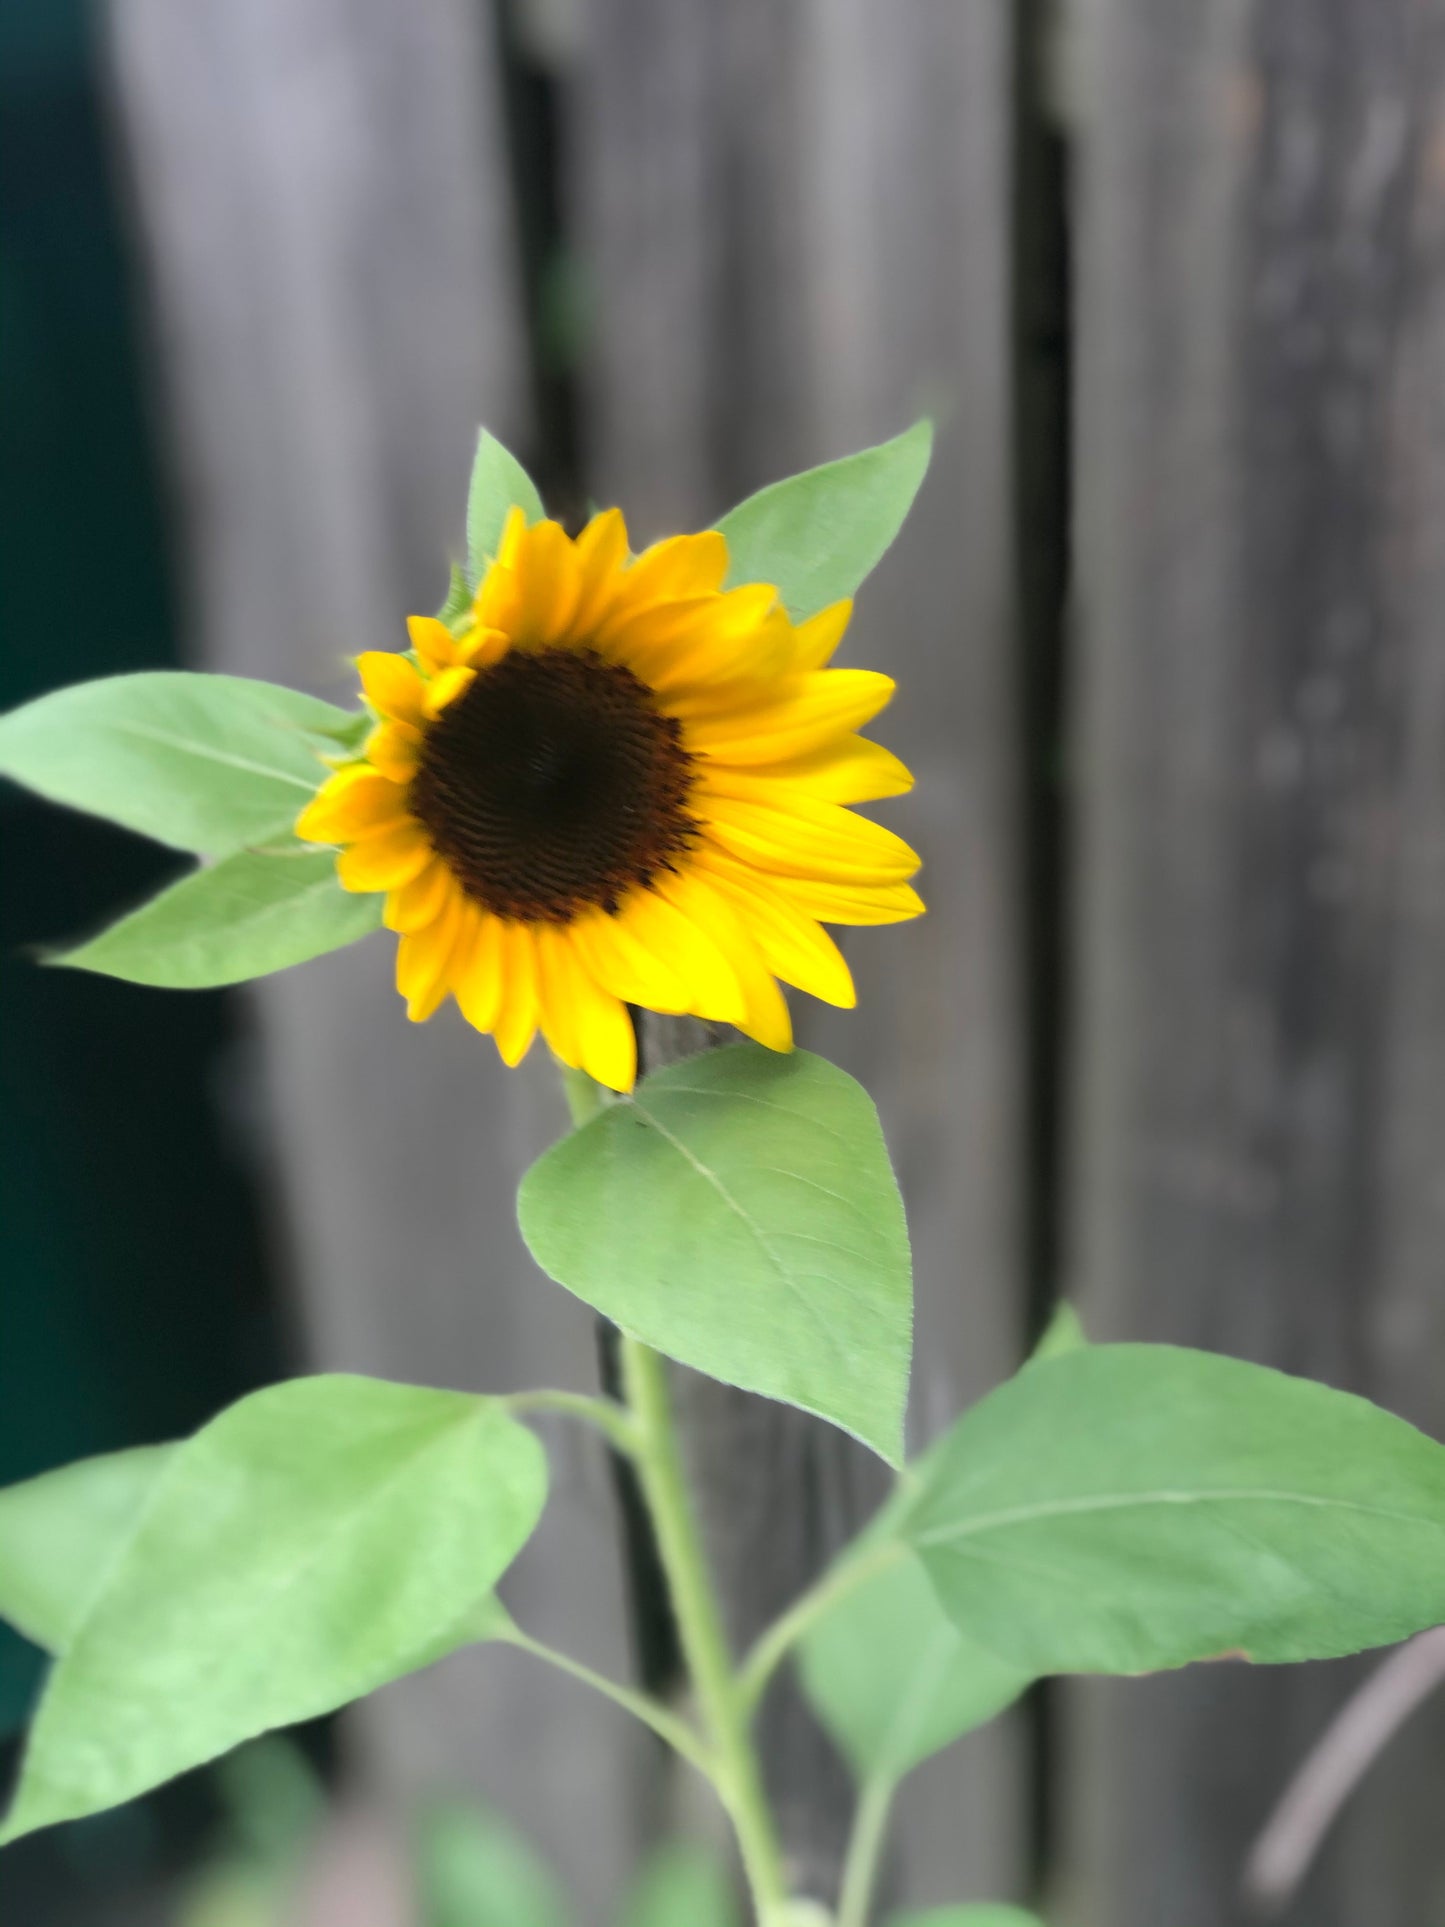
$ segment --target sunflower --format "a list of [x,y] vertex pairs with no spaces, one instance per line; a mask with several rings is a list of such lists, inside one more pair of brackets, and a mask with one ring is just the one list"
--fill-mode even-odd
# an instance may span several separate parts
[[505,1062],[518,1063],[540,1028],[557,1057],[619,1091],[632,1087],[636,1051],[628,1004],[729,1023],[776,1051],[791,1048],[791,1021],[778,979],[842,1007],[856,1002],[849,968],[822,924],[879,924],[910,918],[924,907],[908,882],[920,860],[895,834],[843,806],[906,792],[913,779],[895,755],[854,733],[888,702],[894,683],[873,671],[826,668],[852,613],[845,600],[796,625],[768,584],[726,588],[728,544],[718,531],[668,538],[633,558],[620,512],[599,513],[574,540],[553,520],[531,524],[514,508],[470,609],[457,623],[410,617],[412,653],[366,652],[356,665],[377,724],[360,758],[326,780],[296,825],[301,838],[339,846],[338,878],[350,892],[386,892],[384,922],[400,935],[396,981],[413,1021],[430,1017],[450,994],[474,1028],[493,1034]]

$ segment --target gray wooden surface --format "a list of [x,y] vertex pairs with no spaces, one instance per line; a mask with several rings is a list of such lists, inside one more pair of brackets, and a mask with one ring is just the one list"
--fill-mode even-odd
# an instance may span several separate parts
[[[461,540],[462,506],[475,423],[483,419],[526,454],[531,422],[493,43],[484,14],[465,0],[115,0],[110,17],[121,127],[140,209],[149,294],[185,522],[198,662],[330,690],[348,687],[342,657],[398,643],[405,612],[436,607]],[[408,1027],[390,980],[392,945],[380,939],[260,985],[255,995],[262,1136],[285,1217],[276,1230],[297,1292],[308,1364],[488,1390],[593,1382],[591,1315],[534,1271],[515,1231],[514,1188],[522,1169],[565,1123],[543,1061],[511,1076],[451,1009],[429,1026]],[[633,1858],[645,1756],[625,1715],[515,1654],[465,1654],[379,1695],[352,1723],[369,1779],[399,1797],[440,1785],[474,1790],[520,1820],[594,1910],[608,1899]],[[511,1581],[510,1602],[529,1628],[621,1674],[628,1662],[608,1481],[598,1454],[558,1432],[548,1520]]]
[[[573,82],[576,236],[595,323],[583,397],[589,485],[599,499],[625,502],[644,534],[707,521],[743,493],[778,475],[895,432],[926,409],[940,418],[935,467],[903,538],[864,591],[843,660],[881,666],[900,677],[900,693],[879,727],[919,773],[918,792],[885,813],[923,851],[929,916],[918,924],[845,938],[861,991],[856,1014],[801,1009],[798,1035],[858,1073],[878,1100],[909,1208],[919,1287],[913,1435],[921,1442],[1014,1364],[1023,1315],[1018,1284],[1017,1038],[1011,682],[1007,620],[1006,222],[1007,10],[992,1],[838,0],[782,7],[769,0],[592,0]],[[749,1625],[869,1498],[868,1479],[844,1441],[822,1443],[803,1422],[761,1427],[731,1400],[700,1394],[695,1430],[716,1469],[713,1514],[730,1520],[717,1556],[731,1576],[736,1623]],[[1021,1733],[1005,1721],[923,1771],[904,1791],[901,1885],[919,1899],[1007,1893],[1019,1877],[1023,1814]],[[798,1737],[797,1773],[808,1795],[790,1814],[793,1845],[812,1867],[827,1860],[838,1794]],[[780,1534],[781,1499],[766,1488],[769,1453],[814,1494],[804,1542]]]
[[[1362,1389],[1439,1433],[1445,1426],[1445,540],[1445,0],[1062,0],[1060,90],[1073,143],[1075,608],[1071,644],[1073,851],[1069,1284],[1099,1337],[1168,1337],[1252,1356]],[[893,669],[901,690],[882,732],[918,769],[919,791],[885,812],[925,853],[926,920],[846,939],[862,993],[857,1014],[800,1010],[800,1035],[854,1068],[877,1096],[910,1209],[919,1283],[916,1443],[1012,1366],[1025,1316],[1019,833],[1009,514],[1010,9],[1003,0],[541,0],[518,12],[525,58],[549,67],[561,141],[563,227],[586,340],[574,394],[583,490],[626,507],[638,537],[702,523],[758,483],[937,414],[939,455],[913,521],[863,597],[845,659]],[[196,660],[329,689],[345,654],[396,641],[401,614],[439,601],[477,419],[556,471],[567,452],[535,422],[492,10],[477,0],[109,0],[118,127],[130,167],[195,613]],[[531,1269],[513,1228],[515,1178],[562,1121],[542,1064],[508,1076],[454,1018],[404,1025],[381,941],[279,978],[256,996],[258,1114],[312,1362],[488,1388],[595,1378],[592,1319]],[[1170,1679],[1069,1688],[1051,1773],[1065,1829],[1055,1873],[1061,1915],[1088,1927],[1232,1927],[1247,1844],[1360,1666],[1259,1674],[1221,1665]],[[519,1817],[598,1918],[642,1838],[685,1799],[618,1715],[518,1661],[483,1654],[388,1691],[358,1724],[360,1749],[383,1796],[459,1778]],[[691,1387],[688,1430],[735,1629],[752,1627],[872,1500],[873,1468],[819,1427]],[[1353,1806],[1290,1921],[1297,1927],[1425,1927],[1445,1917],[1445,1853],[1436,1842],[1445,1709],[1420,1715]],[[1018,1890],[1030,1842],[1024,1729],[1005,1721],[929,1767],[905,1791],[897,1890],[921,1901]],[[620,1673],[630,1661],[610,1473],[590,1447],[556,1436],[556,1503],[512,1590],[523,1620]],[[786,1700],[770,1727],[792,1849],[822,1891],[835,1855],[843,1789]]]
[[[888,813],[928,858],[926,922],[850,942],[863,999],[858,1015],[803,1018],[802,1036],[848,1061],[878,1094],[910,1204],[920,1286],[916,1435],[926,1438],[1012,1363],[1016,1348],[1013,998],[1006,595],[1002,4],[798,7],[594,4],[531,44],[562,63],[574,246],[596,329],[582,394],[588,488],[627,507],[640,534],[703,523],[748,487],[939,412],[940,459],[914,524],[866,598],[848,658],[896,668],[904,683],[885,733],[919,768],[919,796]],[[132,175],[192,580],[197,661],[330,689],[343,654],[394,643],[403,611],[435,605],[459,529],[467,441],[477,419],[534,454],[490,12],[455,0],[396,8],[375,0],[110,0],[119,125]],[[378,941],[264,985],[256,996],[263,1140],[271,1148],[311,1363],[487,1388],[593,1379],[590,1319],[528,1266],[513,1229],[515,1178],[561,1122],[542,1064],[509,1077],[451,1016],[410,1031],[389,988],[389,946]],[[668,1791],[618,1715],[507,1656],[482,1654],[389,1690],[360,1722],[372,1778],[396,1792],[459,1776],[523,1821],[597,1918]],[[697,1398],[693,1450],[713,1492],[730,1466],[733,1531],[715,1544],[740,1634],[795,1586],[877,1494],[877,1474],[852,1447],[787,1419],[739,1435],[732,1401]],[[510,1594],[524,1622],[621,1673],[628,1663],[609,1480],[594,1453],[560,1443],[554,1507]],[[1019,1741],[1005,1724],[919,1776],[905,1799],[909,1888],[923,1898],[1009,1887],[1019,1864]],[[823,1888],[841,1820],[841,1785],[794,1712],[776,1715],[790,1833]],[[784,1503],[808,1481],[816,1503]]]
[[[1077,724],[1072,771],[1081,847],[1074,1281],[1095,1334],[1201,1343],[1365,1391],[1439,1434],[1445,1427],[1445,599],[1445,11],[1436,0],[1232,0],[1227,6],[1091,0],[1075,8],[1069,89],[1077,138]],[[1102,1927],[1220,1927],[1248,1918],[1236,1891],[1241,1859],[1284,1782],[1360,1670],[1355,1664],[1263,1673],[1229,1665],[1077,1692],[1066,1793],[1074,1828],[1070,1917]],[[1352,1808],[1288,1919],[1304,1927],[1424,1927],[1445,1917],[1445,1847],[1439,1832],[1445,1707],[1435,1706],[1396,1744]]]

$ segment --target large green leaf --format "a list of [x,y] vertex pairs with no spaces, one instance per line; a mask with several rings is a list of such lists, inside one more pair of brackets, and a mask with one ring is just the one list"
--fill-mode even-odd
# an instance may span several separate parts
[[710,1376],[809,1410],[855,1434],[894,1464],[900,1458],[911,1340],[911,1275],[903,1211],[873,1105],[859,1084],[825,1060],[801,1051],[784,1056],[747,1044],[711,1052],[661,1070],[545,1154],[523,1180],[518,1207],[523,1234],[542,1268],[626,1332]]
[[971,1903],[904,1912],[890,1916],[888,1927],[1045,1927],[1039,1916],[1020,1908],[1000,1903]]
[[893,440],[769,485],[734,508],[717,525],[729,543],[728,587],[750,582],[775,583],[792,618],[802,620],[839,599],[851,597],[894,541],[926,473],[932,446],[932,425],[924,419]]
[[236,983],[277,971],[357,940],[380,926],[382,896],[349,894],[337,880],[334,852],[296,848],[283,854],[240,853],[192,873],[84,945],[53,957],[50,961],[148,985],[190,989]]
[[699,1845],[674,1841],[654,1850],[620,1911],[619,1927],[739,1927],[740,1916],[730,1880],[717,1857]]
[[573,1912],[556,1878],[519,1833],[499,1817],[483,1809],[444,1802],[421,1815],[416,1838],[416,1866],[420,1905],[419,1927],[567,1927]]
[[131,1534],[173,1448],[158,1445],[89,1458],[0,1490],[0,1615],[47,1652],[57,1655],[68,1648],[90,1605]]
[[808,1633],[798,1654],[801,1676],[808,1700],[860,1779],[900,1777],[1014,1701],[1032,1677],[966,1637],[946,1614],[918,1560],[906,1554],[842,1597]]
[[1090,1346],[1032,1365],[973,1408],[929,1454],[899,1529],[919,1552],[950,1615],[997,1654],[1028,1670],[1133,1673],[1231,1653],[1273,1663],[1334,1656],[1397,1640],[1445,1618],[1445,1448],[1360,1398],[1237,1360],[1163,1346]]
[[546,513],[537,489],[517,459],[484,428],[479,433],[469,487],[467,509],[468,570],[473,584],[479,581],[497,551],[508,512],[514,505],[522,508],[529,524],[542,520]]
[[180,672],[145,672],[84,683],[50,693],[0,718],[0,772],[55,801],[114,821],[174,847],[217,856],[285,834],[327,773],[319,757],[336,751],[355,722],[346,712],[292,690],[245,678]]
[[264,1731],[328,1712],[466,1643],[496,1580],[531,1533],[545,1497],[545,1463],[537,1440],[492,1400],[336,1375],[291,1381],[243,1399],[174,1451],[138,1521],[50,1679],[31,1735],[16,1801],[0,1840],[118,1804]]

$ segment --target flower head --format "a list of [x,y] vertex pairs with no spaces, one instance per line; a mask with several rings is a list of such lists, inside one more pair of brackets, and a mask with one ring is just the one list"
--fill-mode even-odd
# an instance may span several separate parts
[[400,934],[396,980],[414,1021],[429,1017],[447,997],[516,1064],[540,1028],[558,1057],[619,1091],[633,1084],[636,1052],[627,1003],[730,1023],[774,1050],[791,1048],[791,1025],[778,978],[841,1006],[856,1001],[848,968],[822,923],[876,924],[910,918],[924,907],[909,883],[919,860],[897,836],[844,806],[905,792],[912,777],[893,754],[855,733],[887,703],[894,684],[880,673],[826,668],[852,611],[845,601],[795,625],[767,584],[723,589],[729,552],[720,532],[673,537],[632,558],[621,513],[599,513],[574,541],[553,521],[531,525],[514,509],[470,611],[454,628],[433,617],[409,619],[413,656],[371,651],[357,665],[378,724],[359,759],[327,780],[296,825],[302,838],[342,846],[337,871],[347,890],[386,893],[385,923]]

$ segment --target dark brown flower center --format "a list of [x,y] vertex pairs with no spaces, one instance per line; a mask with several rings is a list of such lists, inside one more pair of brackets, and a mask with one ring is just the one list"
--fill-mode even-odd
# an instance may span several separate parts
[[689,845],[695,828],[686,808],[693,772],[677,720],[659,713],[646,686],[628,670],[588,650],[551,649],[534,653],[514,650],[486,670],[428,728],[407,801],[468,895],[497,915],[518,920],[566,922],[590,906],[614,911],[628,888],[645,884]]

